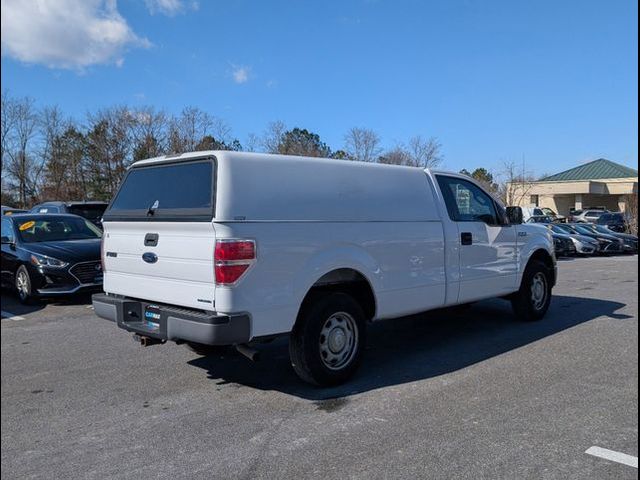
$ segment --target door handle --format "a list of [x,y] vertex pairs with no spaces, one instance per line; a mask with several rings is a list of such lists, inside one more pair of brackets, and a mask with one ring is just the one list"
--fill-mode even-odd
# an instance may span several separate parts
[[473,241],[473,237],[471,232],[462,232],[461,235],[461,245],[465,246],[468,245],[472,245]]
[[156,233],[147,233],[144,238],[144,245],[147,246],[157,246],[159,238],[159,235]]

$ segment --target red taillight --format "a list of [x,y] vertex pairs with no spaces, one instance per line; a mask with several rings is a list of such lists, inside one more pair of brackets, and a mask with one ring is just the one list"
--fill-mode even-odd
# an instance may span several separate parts
[[230,285],[235,284],[254,262],[256,258],[256,251],[255,242],[251,240],[221,239],[216,241],[214,256],[215,272],[215,279],[217,284],[222,285]]
[[227,261],[250,260],[255,259],[255,242],[251,240],[217,240],[215,250],[215,261]]

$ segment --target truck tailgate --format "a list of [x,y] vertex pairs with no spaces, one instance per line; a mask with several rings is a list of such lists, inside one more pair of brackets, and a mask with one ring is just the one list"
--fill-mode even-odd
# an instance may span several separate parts
[[213,225],[208,222],[143,222],[105,222],[103,242],[104,276],[104,286],[105,292],[157,302],[214,311],[215,293],[214,266],[213,258],[215,243],[215,233]]

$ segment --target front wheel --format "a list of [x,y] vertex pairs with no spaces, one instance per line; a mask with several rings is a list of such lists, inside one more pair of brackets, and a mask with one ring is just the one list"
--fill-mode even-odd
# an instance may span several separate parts
[[33,302],[34,298],[32,291],[32,285],[31,278],[28,271],[24,265],[23,265],[18,268],[15,277],[15,286],[20,302],[24,304],[29,304]]
[[314,295],[306,301],[291,334],[289,348],[292,366],[300,378],[312,384],[322,386],[336,385],[344,382],[354,374],[360,362],[364,348],[366,335],[366,324],[364,312],[360,306],[351,296],[341,293],[327,293]]
[[526,321],[536,321],[542,319],[545,315],[550,305],[552,290],[552,278],[550,270],[543,262],[533,260],[527,267],[524,273],[520,289],[512,296],[511,300],[514,311],[518,317]]

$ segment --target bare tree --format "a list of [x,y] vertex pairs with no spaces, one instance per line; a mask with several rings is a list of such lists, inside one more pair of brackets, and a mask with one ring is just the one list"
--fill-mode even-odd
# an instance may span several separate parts
[[179,117],[172,119],[169,126],[169,151],[172,153],[181,153],[190,151],[194,151],[203,138],[209,134],[214,124],[213,117],[206,112],[196,107],[186,107],[182,111]]
[[67,123],[63,118],[60,109],[56,106],[52,107],[47,107],[42,110],[40,118],[40,124],[43,140],[41,154],[43,160],[42,164],[46,174],[42,180],[46,183],[48,188],[46,193],[56,199],[60,198],[68,172],[66,160],[62,150],[62,136],[64,131],[67,127]]
[[4,177],[5,171],[3,168],[6,156],[10,145],[11,137],[14,131],[16,117],[15,106],[15,99],[11,98],[6,90],[3,90],[1,96],[0,115],[1,113],[1,125],[0,164],[0,169]]
[[10,140],[6,152],[9,161],[8,172],[17,183],[19,205],[24,208],[28,203],[28,199],[36,197],[36,187],[37,183],[36,172],[39,163],[29,150],[30,144],[37,133],[38,117],[32,98],[25,98],[14,101],[10,114],[12,118],[9,123],[13,126],[6,137]]
[[286,125],[280,121],[275,121],[269,123],[262,137],[262,146],[265,152],[270,153],[279,153],[280,146],[284,137],[286,130]]
[[132,135],[134,143],[133,156],[134,161],[142,159],[155,157],[163,154],[167,151],[168,135],[168,119],[166,113],[151,106],[147,106],[136,109],[132,113],[133,117],[132,126]]
[[531,174],[526,172],[524,165],[511,160],[503,162],[501,175],[503,179],[498,191],[501,200],[508,206],[520,206],[530,193],[534,185],[535,180]]
[[263,142],[262,141],[259,136],[254,133],[249,133],[246,140],[245,145],[245,150],[249,152],[256,152],[261,144]]
[[349,159],[366,162],[375,162],[381,153],[380,142],[380,137],[373,130],[355,127],[349,130],[345,137],[345,149]]
[[123,106],[115,106],[98,112],[89,116],[90,127],[86,137],[87,167],[91,172],[91,180],[88,194],[96,198],[109,198],[115,191],[125,170],[132,160],[132,126],[134,118],[129,109]]
[[637,193],[633,193],[626,196],[625,197],[626,208],[625,212],[627,217],[629,232],[634,235],[638,235],[638,197]]
[[423,168],[434,168],[440,165],[443,161],[443,157],[441,152],[442,146],[440,142],[434,136],[426,139],[419,135],[417,135],[409,139],[407,150],[412,158],[414,166],[417,166]]
[[217,141],[218,143],[229,144],[233,143],[234,139],[232,139],[231,134],[232,129],[226,121],[216,116],[211,116],[211,122],[210,131],[213,136]]
[[413,160],[409,152],[402,145],[398,145],[390,150],[384,153],[378,160],[379,163],[395,165],[409,166],[413,166]]
[[381,163],[426,168],[434,168],[441,164],[443,157],[441,153],[441,145],[434,136],[427,139],[425,139],[419,135],[410,138],[407,145],[401,143],[396,145],[394,148],[384,153],[378,160]]

